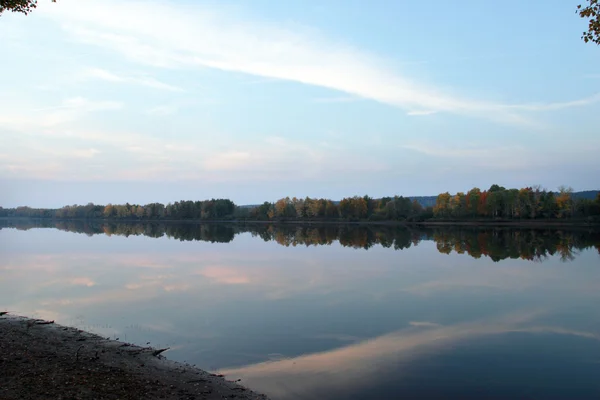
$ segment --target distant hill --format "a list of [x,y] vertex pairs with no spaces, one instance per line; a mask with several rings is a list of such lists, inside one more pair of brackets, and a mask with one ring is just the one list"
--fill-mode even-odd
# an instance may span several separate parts
[[587,199],[592,200],[596,199],[597,196],[600,191],[596,190],[590,190],[586,191],[575,192],[572,194],[572,198],[577,199]]
[[255,208],[260,206],[260,204],[250,204],[246,205],[238,205],[239,208],[248,208],[250,209]]
[[432,207],[436,204],[437,196],[409,196],[409,199],[412,201],[416,200],[419,203],[424,207]]
[[[409,199],[418,201],[423,207],[432,207],[436,204],[437,196],[408,196]],[[572,192],[572,199],[585,199],[594,200],[597,196],[600,191],[596,190],[587,190],[589,191]],[[260,205],[241,205],[240,208],[252,208],[257,207]],[[339,204],[339,201],[333,201],[334,204]]]

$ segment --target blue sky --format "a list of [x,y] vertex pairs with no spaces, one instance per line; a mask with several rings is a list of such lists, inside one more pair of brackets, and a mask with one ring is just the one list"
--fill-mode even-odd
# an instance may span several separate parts
[[54,4],[44,2],[29,16],[5,13],[0,20],[0,113],[0,205],[58,206],[77,203],[140,203],[227,197],[242,205],[290,196],[339,198],[354,195],[425,195],[488,187],[494,183],[512,187],[540,184],[551,190],[564,183],[577,190],[598,189],[599,154],[600,47],[582,42],[580,37],[587,24],[574,13],[578,1],[556,0],[506,1],[501,4],[464,0],[456,2],[439,1],[196,1],[62,0]]

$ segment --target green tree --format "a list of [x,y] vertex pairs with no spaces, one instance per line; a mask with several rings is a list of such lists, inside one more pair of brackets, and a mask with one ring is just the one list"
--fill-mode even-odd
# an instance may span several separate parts
[[587,43],[592,42],[600,45],[600,2],[597,0],[587,0],[586,4],[577,6],[577,11],[576,11],[581,18],[588,19],[588,27],[587,31],[584,31],[581,38]]
[[327,200],[326,205],[325,212],[325,216],[328,218],[333,218],[337,217],[339,212],[337,207],[331,200]]
[[472,216],[475,217],[478,213],[478,208],[481,196],[481,190],[478,188],[473,188],[468,192],[467,197],[467,206]]

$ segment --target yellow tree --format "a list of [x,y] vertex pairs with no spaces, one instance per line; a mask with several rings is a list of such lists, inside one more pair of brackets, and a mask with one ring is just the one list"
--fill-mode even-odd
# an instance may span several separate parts
[[297,218],[301,218],[300,219],[304,218],[305,214],[305,207],[304,200],[302,199],[297,199],[295,196],[292,200],[292,203],[295,209],[296,214]]
[[558,206],[559,210],[559,216],[572,216],[573,212],[573,202],[571,198],[571,195],[573,191],[572,187],[559,186],[559,193],[556,198],[556,202]]
[[450,209],[450,205],[451,195],[447,192],[438,195],[435,205],[433,209],[435,216],[445,217],[449,215]]
[[275,215],[278,217],[284,217],[287,206],[289,199],[290,198],[286,198],[284,199],[279,199],[275,204]]
[[145,210],[143,206],[139,205],[138,205],[135,210],[135,215],[139,218],[141,219],[142,218],[145,216]]
[[367,201],[362,197],[356,196],[352,199],[352,203],[354,214],[354,216],[358,218],[366,218],[368,210],[368,206]]
[[115,212],[115,210],[112,204],[109,203],[109,204],[105,206],[103,213],[105,218],[109,218],[113,216]]
[[325,211],[325,201],[321,199],[315,199],[310,202],[310,203],[308,207],[310,211],[311,216],[314,217],[319,217],[324,215]]

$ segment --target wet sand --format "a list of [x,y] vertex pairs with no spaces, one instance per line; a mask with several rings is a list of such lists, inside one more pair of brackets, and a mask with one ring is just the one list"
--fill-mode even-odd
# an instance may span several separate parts
[[160,349],[138,346],[105,338],[74,328],[57,325],[51,322],[4,314],[0,316],[0,400],[25,399],[178,399],[194,400],[239,399],[266,400],[265,396],[257,394],[234,382],[226,381],[223,377],[206,372],[189,365],[166,360]]

